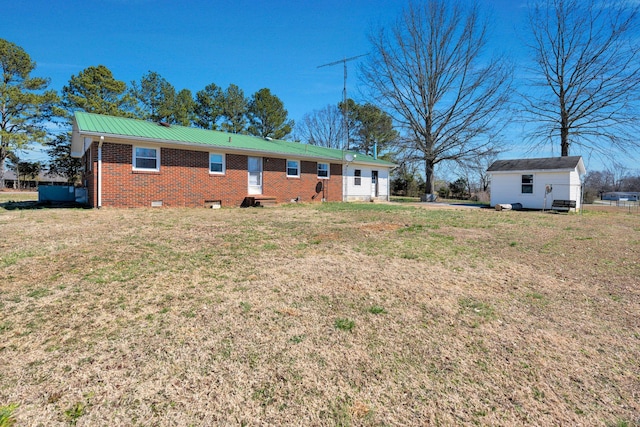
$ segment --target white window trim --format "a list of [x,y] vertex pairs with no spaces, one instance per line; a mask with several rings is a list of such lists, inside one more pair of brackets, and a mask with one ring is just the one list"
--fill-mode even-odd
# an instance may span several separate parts
[[[360,169],[354,169],[354,186],[361,186],[362,184],[362,170]],[[356,171],[360,172],[360,174],[358,175],[356,175]]]
[[[132,157],[132,167],[134,171],[150,171],[157,172],[160,170],[161,158],[161,151],[160,147],[143,146],[139,145],[134,145],[132,151],[133,152]],[[136,151],[137,148],[147,149],[151,149],[157,151],[156,164],[156,168],[140,168],[136,167],[136,158],[137,160]]]
[[[317,178],[320,179],[329,179],[330,177],[330,165],[329,163],[319,162],[317,164]],[[320,168],[319,170],[319,165],[320,165],[323,164],[327,166],[326,173],[327,171],[327,176],[320,176],[319,174]]]
[[[300,160],[291,159],[287,159],[286,162],[285,167],[286,171],[286,176],[292,178],[299,178],[301,173],[300,168],[301,168],[301,164]],[[297,174],[295,175],[290,175],[289,172],[289,168],[288,163],[291,162],[296,162],[297,164]]]
[[[209,160],[208,164],[209,174],[214,175],[225,175],[226,173],[226,154],[217,152],[210,152],[209,155]],[[215,171],[211,171],[211,156],[213,155],[220,155],[222,158],[222,170],[221,172]]]
[[[525,196],[529,195],[533,195],[534,193],[535,174],[521,174],[521,195],[525,195]],[[526,184],[522,182],[523,177],[525,176],[531,176],[531,183]],[[526,185],[531,186],[531,190],[533,190],[529,193],[525,192],[522,191],[524,185]]]

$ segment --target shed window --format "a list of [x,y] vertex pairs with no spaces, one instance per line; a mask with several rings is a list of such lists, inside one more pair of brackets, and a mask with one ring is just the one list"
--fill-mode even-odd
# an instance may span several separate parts
[[318,163],[317,166],[317,174],[318,178],[329,178],[329,164],[327,163]]
[[160,164],[160,155],[159,148],[139,147],[133,147],[133,169],[138,170],[149,170],[158,171]]
[[225,155],[216,153],[210,153],[210,158],[209,162],[210,166],[210,174],[225,174]]
[[360,186],[361,184],[361,170],[357,169],[355,169],[354,174],[354,185],[356,186]]
[[521,192],[524,194],[532,194],[533,192],[533,175],[529,174],[530,175],[522,175],[522,178],[521,183],[522,181]]
[[300,175],[300,168],[299,161],[295,160],[287,160],[287,177],[299,177]]

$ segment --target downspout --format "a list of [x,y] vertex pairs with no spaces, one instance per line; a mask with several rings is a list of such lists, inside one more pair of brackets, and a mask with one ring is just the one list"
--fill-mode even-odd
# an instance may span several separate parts
[[97,196],[98,198],[97,207],[101,209],[102,203],[102,146],[104,142],[104,136],[100,136],[98,147],[98,169],[97,192]]
[[348,167],[349,163],[347,162],[344,166],[342,180],[343,178],[343,202],[347,202],[348,200],[347,191],[348,193]]

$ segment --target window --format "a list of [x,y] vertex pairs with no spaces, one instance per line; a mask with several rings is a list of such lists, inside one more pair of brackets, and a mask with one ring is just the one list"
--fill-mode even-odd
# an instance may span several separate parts
[[299,169],[300,171],[299,165],[299,161],[295,160],[287,160],[287,172],[286,170],[287,177],[299,177]]
[[137,147],[133,147],[133,170],[149,170],[158,171],[160,164],[160,155],[159,148]]
[[354,185],[356,186],[360,186],[361,184],[361,170],[357,169],[355,169],[354,174]]
[[225,154],[210,153],[209,166],[211,174],[225,174]]
[[522,175],[522,181],[521,192],[524,194],[532,194],[533,192],[533,175]]
[[329,164],[327,163],[318,163],[317,166],[317,174],[318,178],[329,178]]

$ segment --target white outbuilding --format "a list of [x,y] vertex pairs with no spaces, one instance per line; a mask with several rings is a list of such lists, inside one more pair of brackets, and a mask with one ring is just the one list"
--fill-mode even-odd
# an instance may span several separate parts
[[575,208],[580,210],[582,202],[582,181],[586,171],[581,155],[560,157],[527,159],[499,160],[494,162],[487,170],[491,178],[491,193],[490,202],[491,206],[520,203],[524,209],[551,209],[553,202],[575,201]]
[[356,154],[352,155],[348,153],[344,158],[348,161],[343,167],[343,201],[368,201],[383,200],[388,201],[390,192],[390,168],[359,160],[362,155]]

